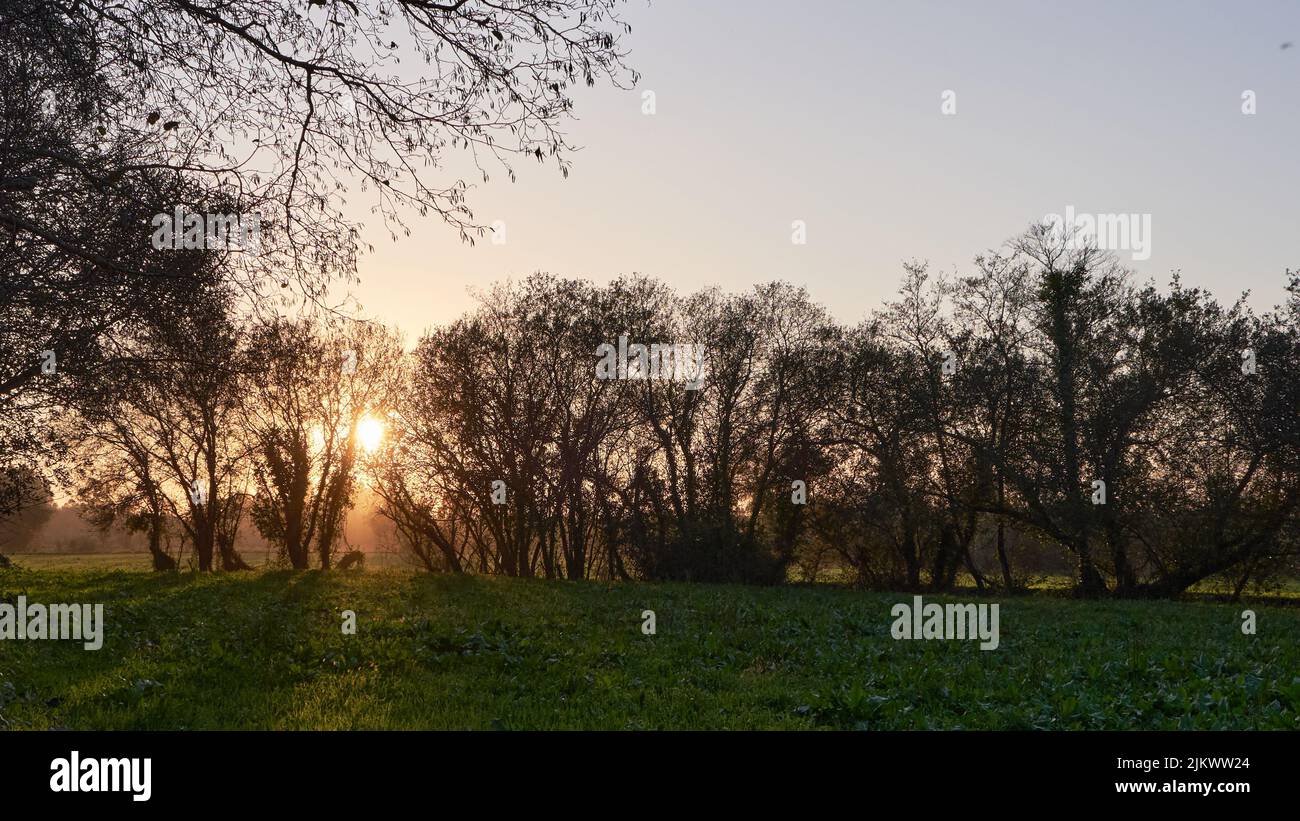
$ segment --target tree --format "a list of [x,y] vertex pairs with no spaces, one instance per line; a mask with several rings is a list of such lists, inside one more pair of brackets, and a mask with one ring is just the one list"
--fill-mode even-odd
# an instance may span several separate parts
[[148,459],[159,469],[150,475],[161,488],[159,498],[196,553],[199,571],[213,570],[218,557],[223,570],[247,569],[234,544],[249,497],[247,451],[241,427],[241,385],[249,363],[242,355],[242,332],[231,315],[231,293],[217,285],[195,295],[180,323],[152,327],[137,343],[152,354],[151,366],[122,398],[125,407],[111,412],[114,420],[130,419],[141,428],[138,440],[149,450]]
[[147,238],[150,215],[174,202],[169,196],[183,189],[170,187],[156,170],[127,177],[115,172],[129,144],[96,125],[96,105],[114,93],[102,72],[95,43],[49,5],[8,0],[0,6],[0,272],[0,467],[42,471],[48,481],[63,482],[59,460],[67,441],[60,437],[60,418],[69,406],[84,405],[112,389],[109,380],[129,371],[112,364],[123,355],[119,344],[150,322],[167,323],[200,273],[151,248]]
[[274,320],[254,330],[249,347],[250,370],[244,394],[251,449],[255,454],[260,491],[252,508],[253,519],[264,537],[283,549],[293,568],[306,568],[313,545],[321,568],[328,569],[347,513],[351,507],[360,457],[359,432],[364,420],[378,425],[393,406],[400,372],[401,346],[395,335],[372,323],[348,321],[341,328],[324,326],[317,318],[296,321]]
[[0,468],[0,546],[8,550],[21,549],[27,546],[52,514],[50,489],[44,478],[38,471],[23,467]]
[[153,450],[148,416],[141,413],[121,396],[114,400],[97,402],[72,421],[79,444],[73,450],[74,459],[81,469],[71,471],[75,477],[74,496],[90,522],[103,533],[116,524],[123,525],[128,531],[145,534],[153,568],[159,571],[177,569],[177,558],[168,547],[173,521],[164,479],[166,466]]
[[336,205],[340,192],[352,184],[374,194],[376,206],[396,230],[406,209],[439,216],[467,240],[483,235],[464,199],[469,185],[462,179],[443,179],[447,153],[456,149],[485,181],[494,165],[513,178],[512,157],[554,162],[567,175],[569,143],[560,126],[573,109],[571,87],[605,80],[620,86],[634,80],[619,39],[629,30],[618,18],[618,0],[525,0],[507,5],[423,0],[374,0],[283,3],[279,0],[54,0],[8,0],[16,18],[33,19],[92,57],[99,81],[86,100],[96,128],[126,149],[113,172],[129,176],[160,168],[183,172],[233,200],[239,214],[261,214],[263,234],[262,252],[242,258],[243,284],[257,292],[268,282],[293,283],[310,299],[320,299],[331,278],[354,275],[359,232]]
[[1005,454],[1023,439],[1032,420],[1029,411],[1042,390],[1035,380],[1040,371],[1030,367],[1027,353],[1032,299],[1028,283],[1031,275],[1028,261],[1020,257],[991,253],[976,258],[977,274],[963,279],[954,292],[954,319],[967,335],[961,366],[954,375],[952,395],[958,406],[953,415],[955,436],[970,448],[982,481],[983,499],[978,494],[972,503],[977,509],[994,514],[993,545],[1004,588],[1011,591],[1019,586],[1012,566],[1008,536],[1008,480],[1000,454]]

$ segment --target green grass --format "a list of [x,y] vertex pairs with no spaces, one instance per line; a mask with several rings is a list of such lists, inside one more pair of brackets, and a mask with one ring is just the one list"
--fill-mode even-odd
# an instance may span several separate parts
[[[1241,635],[1240,607],[1199,602],[1081,602],[1041,595],[1001,601],[1001,648],[984,653],[974,642],[896,641],[890,637],[890,606],[911,597],[823,587],[760,588],[674,584],[633,584],[440,577],[397,571],[215,574],[0,570],[0,600],[25,594],[30,602],[103,602],[108,624],[104,649],[91,653],[72,641],[0,641],[0,727],[40,729],[343,728],[826,728],[859,729],[994,728],[1300,728],[1300,610],[1256,604],[1259,635]],[[340,613],[349,608],[358,614],[358,635],[342,635]],[[657,611],[657,636],[641,634],[641,610]]]

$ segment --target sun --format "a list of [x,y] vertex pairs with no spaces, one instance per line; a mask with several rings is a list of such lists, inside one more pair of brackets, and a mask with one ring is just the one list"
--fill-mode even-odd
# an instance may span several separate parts
[[357,428],[358,440],[363,450],[367,453],[373,453],[380,447],[384,434],[384,423],[379,419],[366,415],[359,420]]

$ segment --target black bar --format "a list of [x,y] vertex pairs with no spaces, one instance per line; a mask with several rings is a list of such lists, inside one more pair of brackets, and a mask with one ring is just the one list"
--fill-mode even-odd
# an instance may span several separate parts
[[[701,788],[743,801],[772,799],[827,801],[847,795],[866,810],[900,798],[915,799],[917,807],[1023,805],[1024,801],[1051,800],[1064,807],[1196,802],[1218,809],[1261,798],[1284,801],[1293,793],[1295,733],[1064,732],[712,733],[272,732],[79,732],[7,733],[0,738],[4,799],[22,798],[42,807],[114,808],[130,813],[163,809],[246,809],[264,800],[304,808],[372,807],[393,802],[427,802],[437,812],[476,796],[498,808],[503,801],[538,810],[558,799],[607,800],[644,809],[650,803],[680,804]],[[52,792],[52,762],[76,750],[83,767],[88,758],[150,758],[150,794],[148,801],[134,801],[130,792]],[[1153,794],[1137,795],[1121,791],[1145,784],[1155,785]],[[1212,785],[1211,794],[1186,791],[1188,783]],[[1120,768],[1121,759],[1139,764]]]

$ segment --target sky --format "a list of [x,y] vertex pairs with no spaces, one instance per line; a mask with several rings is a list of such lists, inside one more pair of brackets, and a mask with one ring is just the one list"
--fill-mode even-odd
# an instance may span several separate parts
[[[924,2],[721,0],[633,0],[627,7],[629,64],[643,74],[637,89],[583,88],[575,95],[577,119],[563,127],[579,150],[567,180],[553,166],[519,161],[514,184],[502,172],[470,189],[468,200],[479,222],[504,221],[506,243],[467,245],[436,218],[409,217],[412,234],[395,242],[372,216],[363,236],[376,250],[362,257],[354,293],[367,316],[398,325],[410,339],[473,308],[472,289],[539,271],[603,282],[633,271],[661,279],[685,293],[710,285],[737,292],[777,278],[803,286],[841,322],[856,323],[895,295],[905,261],[929,261],[933,271],[970,272],[972,259],[1053,213],[1150,214],[1150,258],[1119,257],[1143,279],[1167,282],[1171,272],[1229,302],[1248,289],[1256,310],[1282,302],[1286,268],[1300,268],[1300,2]],[[806,245],[791,242],[796,219],[806,225]],[[655,114],[643,114],[644,91],[654,91]],[[1255,114],[1243,114],[1243,93],[1254,94]]]

